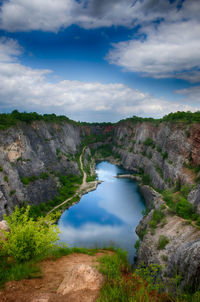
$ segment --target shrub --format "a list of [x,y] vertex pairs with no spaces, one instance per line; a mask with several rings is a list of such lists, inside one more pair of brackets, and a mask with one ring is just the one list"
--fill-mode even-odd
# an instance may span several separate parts
[[48,179],[49,177],[48,173],[45,172],[40,174],[40,179]]
[[135,244],[134,245],[135,250],[136,248],[136,252],[138,255],[138,251],[141,243],[140,240],[137,240]]
[[24,185],[28,185],[28,184],[37,180],[39,178],[37,176],[33,175],[32,176],[26,177],[21,177],[21,181]]
[[168,158],[168,154],[169,153],[165,152],[163,153],[162,154],[163,160],[167,159]]
[[8,177],[6,176],[4,176],[4,181],[8,183]]
[[165,213],[160,210],[155,209],[152,216],[152,219],[149,223],[149,225],[151,229],[155,229],[157,227],[157,223],[158,225],[165,217],[166,216]]
[[193,205],[188,202],[187,201],[186,199],[182,198],[181,199],[176,205],[176,213],[180,216],[185,219],[187,219],[194,218],[192,217],[195,213],[195,211]]
[[2,242],[3,251],[5,255],[13,257],[17,262],[22,262],[30,260],[43,255],[49,250],[53,247],[54,243],[58,240],[58,230],[54,223],[53,219],[49,215],[45,218],[39,218],[35,221],[29,217],[29,213],[30,207],[20,209],[16,207],[14,212],[9,216],[5,215],[4,219],[7,221],[10,228],[10,232],[6,235],[7,239],[6,241]]
[[150,180],[150,175],[149,174],[145,174],[144,176],[143,174],[142,180],[144,185],[149,185],[151,181]]
[[144,145],[149,146],[155,145],[154,144],[154,143],[152,139],[151,138],[147,138],[144,142]]
[[169,243],[169,239],[165,236],[164,235],[160,235],[159,237],[158,244],[157,248],[160,249],[164,249],[167,244]]

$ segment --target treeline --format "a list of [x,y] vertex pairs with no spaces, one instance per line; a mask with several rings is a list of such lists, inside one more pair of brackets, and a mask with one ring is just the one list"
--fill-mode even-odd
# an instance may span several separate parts
[[11,126],[16,125],[19,121],[23,122],[30,123],[33,121],[37,121],[42,120],[48,122],[53,122],[57,123],[66,122],[71,123],[78,124],[78,123],[74,121],[63,115],[59,116],[58,116],[55,114],[47,114],[41,115],[35,112],[28,113],[26,112],[20,112],[17,110],[15,110],[11,112],[13,113],[4,113],[0,114],[0,129],[6,129]]
[[[37,121],[42,120],[48,122],[53,122],[58,123],[65,122],[72,123],[78,125],[92,125],[96,126],[99,125],[104,126],[109,126],[113,124],[112,123],[95,123],[79,122],[74,121],[70,119],[64,115],[57,116],[56,114],[45,114],[41,115],[35,112],[28,113],[26,112],[20,112],[17,110],[15,110],[11,113],[4,113],[0,114],[0,129],[6,129],[11,126],[16,125],[18,121],[29,123],[33,121]],[[136,116],[129,118],[120,120],[118,123],[124,122],[128,121],[133,123],[144,122],[160,123],[163,122],[185,122],[189,123],[194,122],[200,122],[200,111],[195,112],[193,113],[189,111],[186,112],[182,111],[177,111],[179,112],[169,114],[160,119],[149,118],[145,118]],[[114,124],[118,124],[117,123],[113,123]]]
[[179,112],[171,113],[169,114],[164,116],[164,117],[159,119],[149,118],[144,118],[136,116],[134,116],[130,118],[124,119],[119,121],[119,123],[125,121],[129,121],[134,123],[141,122],[154,122],[159,123],[168,121],[171,122],[200,122],[200,111],[197,111],[193,113],[189,111],[186,112],[182,111],[177,111]]

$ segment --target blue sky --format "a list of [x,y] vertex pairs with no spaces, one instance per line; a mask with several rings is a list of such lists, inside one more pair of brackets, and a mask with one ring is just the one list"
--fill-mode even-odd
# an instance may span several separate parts
[[195,0],[109,0],[47,0],[43,1],[35,0],[8,0],[0,2],[0,112],[10,112],[15,109],[22,111],[36,111],[42,113],[51,113],[64,114],[73,119],[84,121],[114,121],[134,115],[160,117],[172,111],[187,110],[195,111],[200,109],[200,2]]

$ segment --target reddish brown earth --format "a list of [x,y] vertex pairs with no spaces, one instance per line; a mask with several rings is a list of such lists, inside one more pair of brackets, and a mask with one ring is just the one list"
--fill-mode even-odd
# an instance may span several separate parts
[[99,251],[95,256],[91,256],[83,254],[73,254],[54,260],[50,260],[50,259],[42,261],[39,265],[40,265],[42,272],[42,278],[38,278],[26,280],[8,282],[0,293],[0,301],[3,302],[93,302],[97,300],[100,290],[94,290],[86,289],[77,291],[73,291],[69,294],[63,295],[57,293],[57,290],[67,274],[69,274],[76,265],[81,264],[85,264],[90,265],[94,267],[98,265],[98,260],[104,253]]

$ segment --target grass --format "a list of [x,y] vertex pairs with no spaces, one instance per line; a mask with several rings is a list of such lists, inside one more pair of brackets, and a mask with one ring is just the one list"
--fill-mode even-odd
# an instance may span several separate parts
[[105,277],[105,282],[101,290],[99,299],[96,301],[101,302],[135,302],[139,301],[144,302],[148,302],[169,301],[165,294],[160,294],[154,290],[154,288],[150,287],[147,282],[140,277],[141,270],[136,270],[133,274],[127,262],[126,253],[121,250],[117,250],[114,255],[105,255],[99,259],[100,264],[99,266],[99,270]]
[[164,249],[165,249],[165,246],[169,243],[169,239],[165,236],[164,235],[160,235],[159,238],[157,247],[159,250]]
[[163,222],[161,221],[165,218],[166,214],[161,210],[155,209],[152,216],[152,220],[149,223],[150,228],[153,230],[155,229],[160,222]]
[[187,220],[196,220],[197,226],[200,220],[199,216],[196,212],[192,204],[190,204],[187,200],[188,193],[190,192],[191,188],[190,186],[186,185],[185,185],[181,187],[179,191],[175,190],[175,192],[169,189],[165,190],[162,194],[164,199],[168,206],[170,211],[175,214]]
[[21,262],[22,263],[14,262],[13,258],[7,257],[9,258],[0,256],[0,287],[2,287],[6,282],[15,280],[20,281],[18,280],[26,279],[42,277],[42,275],[40,267],[38,263],[38,261],[40,261],[44,259],[48,259],[48,258],[56,260],[58,258],[74,253],[79,253],[86,254],[92,256],[96,254],[99,250],[96,248],[91,249],[74,247],[75,248],[68,248],[68,247],[64,245],[62,246],[56,246],[46,254],[44,255],[46,256],[41,256],[36,258],[31,261]]
[[34,261],[27,262],[23,263],[12,263],[14,262],[9,263],[7,259],[1,257],[0,264],[0,287],[2,287],[6,282],[15,280],[18,281],[24,279],[36,278],[41,277],[41,272],[40,267],[36,265]]

